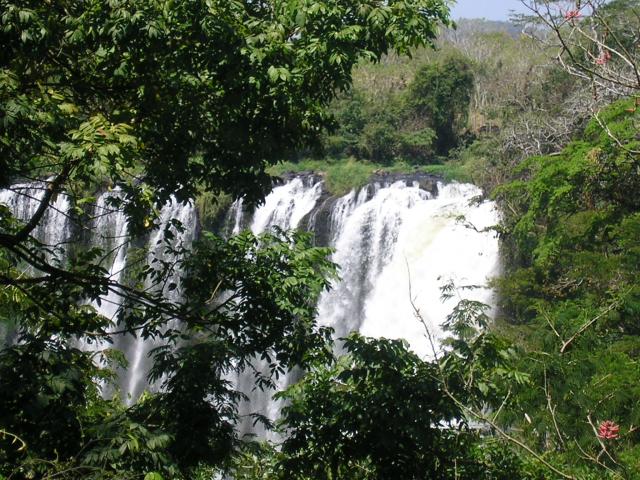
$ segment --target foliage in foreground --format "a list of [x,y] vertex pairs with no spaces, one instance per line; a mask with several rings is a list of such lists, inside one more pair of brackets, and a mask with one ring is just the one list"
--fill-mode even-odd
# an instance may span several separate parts
[[286,436],[281,449],[286,457],[282,466],[287,478],[390,478],[394,476],[404,478],[448,478],[453,474],[455,460],[461,461],[466,452],[464,437],[451,424],[461,413],[454,403],[447,398],[441,390],[435,365],[421,360],[399,341],[368,340],[355,335],[343,340],[346,353],[333,368],[315,368],[282,396],[290,402],[283,408],[282,421]]
[[288,400],[280,422],[281,431],[286,435],[278,448],[266,443],[249,444],[234,458],[227,472],[237,480],[275,479],[326,480],[442,479],[481,480],[535,479],[535,467],[513,452],[509,445],[497,439],[487,437],[464,422],[465,414],[456,400],[467,397],[464,389],[456,388],[456,396],[452,395],[437,363],[421,360],[400,341],[366,338],[354,334],[343,340],[345,352],[333,365],[319,364],[312,368],[302,380],[279,396]]
[[[329,121],[325,108],[338,91],[350,87],[352,67],[360,60],[376,60],[393,50],[404,56],[413,47],[432,43],[438,24],[450,23],[444,0],[338,1],[275,0],[267,2],[232,0],[161,1],[153,0],[57,0],[52,2],[0,0],[0,187],[25,195],[18,182],[42,180],[39,208],[22,218],[0,204],[0,321],[4,331],[12,328],[16,342],[0,349],[2,411],[0,415],[0,473],[15,478],[119,478],[164,475],[171,479],[189,475],[198,463],[221,464],[235,447],[236,404],[241,397],[224,376],[245,368],[255,355],[269,360],[271,372],[255,380],[259,388],[270,385],[271,375],[326,354],[327,331],[315,324],[313,312],[317,295],[326,285],[332,269],[323,250],[312,249],[301,236],[242,236],[229,242],[207,236],[193,248],[175,241],[184,227],[174,218],[166,228],[159,258],[142,257],[123,283],[109,271],[114,252],[81,244],[78,233],[89,236],[103,212],[96,209],[96,190],[118,189],[108,208],[126,215],[128,231],[119,248],[147,242],[159,223],[158,212],[168,201],[186,202],[205,191],[217,196],[244,197],[248,205],[261,201],[272,183],[265,169],[287,155],[314,144]],[[93,365],[123,359],[111,344],[120,335],[137,335],[154,343],[152,378],[164,384],[162,391],[129,407],[101,401],[97,389],[109,374]],[[68,242],[44,246],[36,228],[57,199],[65,195],[71,205],[72,236]],[[113,319],[99,314],[93,306],[109,295],[119,298]],[[78,348],[79,340],[101,351],[95,355]],[[191,280],[175,277],[184,266]],[[174,295],[184,287],[189,296]]]
[[[570,144],[558,155],[531,158],[521,166],[519,179],[498,189],[494,195],[509,208],[503,233],[509,247],[512,268],[499,283],[510,325],[503,329],[527,350],[520,367],[530,375],[535,388],[511,389],[512,401],[504,422],[518,425],[527,441],[552,455],[578,478],[636,478],[640,467],[638,425],[640,421],[640,386],[638,316],[640,312],[640,206],[636,192],[640,191],[640,113],[633,101],[620,101],[600,113],[598,119],[593,119],[581,137]],[[597,431],[604,420],[618,424],[621,431],[613,438],[598,438]]]
[[[143,321],[148,311],[139,311],[143,334],[151,338],[163,338],[166,343],[156,349],[151,379],[163,382],[163,392],[142,398],[128,409],[117,400],[102,400],[98,390],[98,381],[109,380],[109,371],[96,366],[93,360],[103,354],[108,359],[113,353],[108,345],[96,352],[81,351],[73,342],[73,337],[60,332],[53,339],[48,332],[51,326],[42,320],[37,333],[31,333],[23,326],[21,343],[5,347],[0,353],[0,399],[3,405],[0,420],[3,430],[14,434],[25,444],[24,448],[11,437],[0,438],[0,468],[3,473],[19,472],[26,477],[51,475],[50,464],[67,472],[70,477],[80,473],[86,478],[157,471],[176,477],[203,462],[213,465],[222,463],[236,447],[237,402],[242,396],[226,378],[234,372],[244,371],[255,354],[273,358],[272,372],[260,380],[259,388],[269,388],[272,373],[325,357],[330,331],[314,326],[315,301],[334,273],[326,249],[310,248],[309,237],[301,234],[257,237],[245,232],[227,242],[213,236],[204,237],[195,247],[195,255],[185,268],[184,288],[188,302],[173,305],[175,314],[185,320],[179,329],[150,325]],[[211,306],[212,284],[229,293],[226,302]],[[27,302],[22,302],[25,314],[33,307]],[[52,303],[58,292],[49,293]]]

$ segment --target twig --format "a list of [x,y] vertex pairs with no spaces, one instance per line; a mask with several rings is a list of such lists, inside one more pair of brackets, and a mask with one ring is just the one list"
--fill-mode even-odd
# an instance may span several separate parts
[[585,331],[589,328],[601,318],[619,305],[619,300],[613,303],[598,315],[585,324],[573,335],[566,341],[565,341],[560,350],[560,353],[565,353],[567,349],[577,337],[581,335]]
[[509,390],[503,401],[493,417],[493,422],[497,421],[497,419],[502,410],[508,401],[508,400],[510,397],[512,392],[510,388]]
[[545,382],[544,388],[545,394],[547,401],[547,406],[550,412],[555,429],[559,440],[563,448],[566,449],[566,446],[563,437],[559,428],[555,414],[555,409],[556,411],[557,406],[552,406],[552,398],[548,386],[546,367],[544,373],[544,384]]
[[568,474],[560,470],[546,460],[525,443],[510,435],[500,427],[491,419],[467,406],[454,395],[450,391],[447,384],[446,379],[435,345],[434,339],[412,296],[411,291],[410,270],[409,273],[409,299],[415,316],[423,326],[433,354],[435,362],[440,374],[440,381],[444,392],[460,409],[480,421],[489,425],[504,438],[527,452],[539,462],[552,471],[563,478],[569,480],[578,480],[573,476]]

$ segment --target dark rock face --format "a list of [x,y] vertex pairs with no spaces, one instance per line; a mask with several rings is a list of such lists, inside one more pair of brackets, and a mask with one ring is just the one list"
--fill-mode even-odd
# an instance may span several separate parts
[[432,194],[432,196],[437,196],[438,192],[438,182],[443,182],[442,178],[438,176],[422,172],[408,173],[398,173],[376,172],[369,183],[381,183],[383,186],[392,184],[399,181],[403,181],[409,185],[416,183],[420,189],[424,190]]
[[318,202],[317,206],[303,221],[303,225],[306,224],[306,231],[313,232],[314,238],[314,245],[319,246],[328,246],[331,238],[331,215],[337,199],[324,190],[322,196]]
[[322,175],[311,171],[306,172],[287,172],[277,177],[272,177],[273,179],[274,187],[282,185],[287,183],[296,178],[302,179],[305,184],[313,184],[322,179]]

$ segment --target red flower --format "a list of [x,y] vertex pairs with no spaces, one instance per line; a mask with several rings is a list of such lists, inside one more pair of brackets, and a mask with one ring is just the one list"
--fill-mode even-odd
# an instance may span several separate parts
[[579,19],[582,15],[580,11],[576,9],[572,10],[568,10],[568,11],[564,13],[564,16],[565,20],[570,20]]
[[602,439],[606,439],[608,440],[613,439],[617,439],[619,436],[619,432],[620,428],[617,424],[610,420],[602,422],[599,426],[598,431],[598,437]]
[[610,52],[605,50],[594,62],[598,65],[604,65],[608,63],[611,59],[612,57]]

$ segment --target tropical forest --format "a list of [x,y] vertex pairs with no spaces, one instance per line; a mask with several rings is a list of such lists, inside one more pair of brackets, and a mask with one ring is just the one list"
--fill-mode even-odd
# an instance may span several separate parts
[[456,17],[454,0],[0,0],[0,480],[640,480],[640,0],[522,0],[505,21]]

